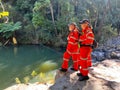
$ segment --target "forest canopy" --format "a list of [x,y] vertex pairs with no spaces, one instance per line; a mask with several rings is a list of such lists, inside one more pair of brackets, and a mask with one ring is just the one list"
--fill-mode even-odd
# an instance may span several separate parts
[[[76,22],[79,27],[78,21],[86,18],[89,19],[93,27],[93,29],[95,33],[96,39],[101,43],[105,42],[106,40],[112,36],[120,35],[120,0],[2,0],[3,5],[5,6],[5,10],[9,11],[10,12],[9,21],[7,25],[9,30],[13,30],[14,33],[13,33],[7,37],[3,37],[3,29],[1,25],[3,25],[4,18],[0,18],[0,42],[3,42],[10,38],[14,36],[16,37],[19,43],[26,44],[37,44],[41,43],[44,44],[58,47],[67,45],[66,44],[66,39],[68,31],[68,29],[67,25],[71,22]],[[9,29],[10,23],[15,24],[12,28],[16,27],[16,23],[18,26],[18,28],[14,30],[13,29]],[[2,12],[2,8],[1,10],[0,12]]]

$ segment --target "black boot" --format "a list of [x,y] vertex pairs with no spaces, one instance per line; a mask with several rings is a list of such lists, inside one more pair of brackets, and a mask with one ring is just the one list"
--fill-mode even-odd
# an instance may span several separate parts
[[79,71],[77,70],[72,67],[73,68],[69,68],[74,71]]
[[84,76],[80,73],[77,73],[77,76]]
[[79,82],[80,81],[88,80],[90,78],[87,76],[80,76],[79,78]]
[[66,69],[60,68],[59,70],[62,72],[66,72],[68,70]]

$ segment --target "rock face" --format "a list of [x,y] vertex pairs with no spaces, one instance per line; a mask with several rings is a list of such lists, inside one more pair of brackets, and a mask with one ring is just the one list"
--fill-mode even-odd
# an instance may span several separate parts
[[62,72],[58,71],[56,77],[56,81],[54,85],[50,87],[50,89],[48,90],[120,90],[120,61],[114,60],[106,60],[102,62],[97,64],[94,66],[93,67],[93,71],[91,68],[89,75],[90,79],[86,81],[78,81],[78,76],[75,74],[78,72],[74,72],[70,70],[67,71],[69,72],[64,73],[60,73]]
[[120,45],[120,36],[116,36],[118,37],[115,37],[111,39],[106,42],[106,45],[109,46],[115,47]]
[[94,61],[101,61],[107,59],[120,59],[120,36],[116,36],[118,37],[115,37],[107,41],[105,41],[107,42],[102,45],[104,46],[101,46],[94,50],[92,54],[93,60]]
[[29,85],[23,84],[18,84],[10,87],[6,89],[3,90],[48,90],[51,85],[49,84],[42,84],[36,83],[34,84],[27,84]]

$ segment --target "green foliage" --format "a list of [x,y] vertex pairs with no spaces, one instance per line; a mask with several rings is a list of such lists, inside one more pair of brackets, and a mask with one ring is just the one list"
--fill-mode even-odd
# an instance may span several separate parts
[[50,0],[37,0],[34,5],[34,6],[33,10],[36,11],[44,11],[41,9],[43,9],[49,6],[50,2]]
[[55,72],[53,71],[45,73],[42,72],[39,74],[38,79],[40,83],[45,83],[54,84],[54,82]]
[[32,21],[35,28],[37,28],[41,26],[43,26],[44,22],[45,24],[45,20],[44,16],[43,16],[39,13],[35,13],[34,12]]
[[[66,1],[68,2],[61,0],[57,2],[59,3],[61,7],[60,6],[61,11],[59,12],[57,16],[60,16],[58,17],[53,17],[57,19],[55,19],[55,24],[56,30],[54,29],[52,19],[50,15],[51,15],[50,10],[50,0],[39,0],[37,1],[36,2],[33,9],[33,17],[32,22],[35,27],[35,28],[39,28],[40,30],[38,34],[39,34],[39,38],[41,42],[42,40],[42,43],[47,44],[51,44],[53,45],[57,42],[55,41],[59,41],[58,38],[58,36],[56,36],[56,31],[57,29],[57,33],[58,35],[62,35],[61,38],[61,39],[65,39],[62,37],[66,37],[68,35],[66,34],[68,31],[67,24],[72,21],[76,21],[77,20],[74,16],[74,6],[72,6],[70,2],[69,1],[69,0]],[[55,6],[52,2],[53,8],[53,10],[55,10]],[[55,12],[52,13],[55,14]],[[54,37],[54,41],[53,39]]]
[[16,76],[15,80],[17,84],[21,84],[21,82],[19,78],[17,77]]
[[43,24],[45,24],[47,19],[45,19],[46,17],[45,18],[46,12],[45,13],[46,9],[46,7],[47,9],[50,3],[50,1],[48,0],[39,0],[35,2],[33,10],[33,15],[32,22],[36,29],[37,28],[41,26],[42,27],[46,26]]
[[21,22],[17,22],[15,23],[11,22],[9,23],[5,24],[7,23],[1,23],[0,26],[0,33],[2,33],[3,37],[8,38],[12,36],[15,31],[20,29],[21,27]]
[[25,77],[24,78],[24,83],[27,84],[29,83],[30,79],[31,78],[27,76]]
[[111,39],[109,38],[117,35],[117,30],[115,28],[115,30],[110,26],[112,25],[108,25],[106,26],[105,26],[102,28],[103,32],[102,30],[101,35],[100,42],[102,43],[108,40],[109,39]]
[[37,75],[36,71],[33,70],[31,74],[33,78],[34,77]]
[[41,72],[35,77],[30,80],[30,83],[33,83],[38,82],[44,84],[45,83],[54,84],[55,71],[51,71],[49,72],[48,72],[44,73],[46,72]]
[[[94,29],[96,30],[95,33],[98,38],[101,38],[102,34],[101,32],[102,32],[105,26],[110,26],[111,24],[111,28],[116,29],[118,34],[120,34],[120,4],[120,0],[25,0],[27,1],[21,0],[17,0],[13,2],[13,0],[11,1],[4,1],[6,2],[10,2],[5,5],[10,7],[6,9],[9,9],[10,13],[10,20],[12,20],[15,22],[20,21],[23,23],[22,26],[22,34],[19,40],[21,40],[31,42],[36,40],[41,42],[42,43],[47,44],[56,45],[56,43],[61,43],[61,41],[66,41],[66,39],[68,31],[67,25],[71,22],[77,22],[78,24],[78,21],[84,19],[84,18],[88,18],[93,26]],[[29,34],[29,27],[27,28],[25,27],[29,25],[30,24],[34,29]],[[31,33],[32,33],[33,37],[34,40],[29,39],[26,37],[31,37]],[[25,36],[25,38],[22,37]],[[26,33],[23,32],[25,31]]]

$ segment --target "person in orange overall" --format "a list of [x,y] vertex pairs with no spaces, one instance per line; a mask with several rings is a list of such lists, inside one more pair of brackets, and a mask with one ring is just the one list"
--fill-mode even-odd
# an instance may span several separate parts
[[76,71],[78,70],[78,63],[77,58],[79,51],[78,43],[79,35],[79,31],[77,30],[79,30],[76,24],[77,23],[72,23],[68,25],[70,33],[69,34],[67,38],[68,42],[66,50],[64,54],[63,55],[63,59],[62,68],[61,66],[60,71],[65,72],[67,71],[68,67],[68,63],[70,59],[70,57],[72,57],[73,63],[73,67],[70,69]]
[[91,59],[92,46],[93,44],[94,39],[94,35],[89,23],[90,22],[86,19],[83,20],[78,23],[81,25],[82,31],[83,34],[81,35],[79,40],[80,44],[80,52],[78,56],[78,62],[80,67],[79,71],[81,72],[76,74],[79,76],[79,81],[88,80],[89,79],[88,74],[89,71],[88,68],[89,67],[93,64],[90,63],[92,62],[88,60]]

